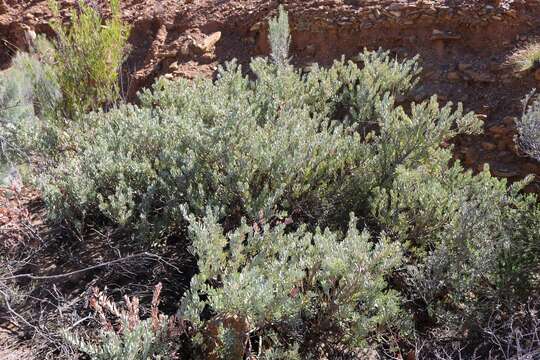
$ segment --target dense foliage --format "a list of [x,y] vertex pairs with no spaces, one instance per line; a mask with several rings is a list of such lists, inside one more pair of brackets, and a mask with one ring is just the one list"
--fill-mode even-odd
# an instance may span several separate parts
[[[199,274],[192,279],[189,292],[184,298],[180,313],[199,329],[208,328],[209,324],[219,325],[225,333],[220,336],[233,336],[233,341],[221,341],[226,348],[221,350],[235,358],[242,358],[243,348],[238,349],[238,341],[251,333],[260,337],[259,347],[284,354],[299,345],[302,353],[316,355],[319,346],[344,344],[353,347],[365,346],[370,333],[399,323],[399,301],[396,292],[388,291],[385,279],[400,263],[400,243],[392,243],[383,234],[377,242],[365,231],[360,233],[357,228],[357,220],[352,216],[347,234],[343,237],[328,230],[308,231],[305,225],[292,232],[286,231],[286,224],[257,226],[249,226],[244,222],[234,231],[224,236],[216,214],[210,211],[202,220],[190,217],[193,247],[198,259]],[[200,321],[200,315],[207,307],[218,315],[208,321]]]
[[[120,104],[107,111],[97,110],[66,120],[64,112],[46,111],[32,112],[27,105],[8,117],[16,129],[10,137],[32,162],[35,184],[41,189],[52,218],[83,231],[88,224],[111,224],[133,234],[139,247],[159,245],[172,235],[184,238],[197,262],[197,272],[182,300],[177,317],[190,324],[191,346],[216,357],[237,359],[250,352],[264,359],[321,357],[334,351],[355,352],[386,345],[389,334],[411,340],[414,332],[430,339],[444,329],[446,338],[478,338],[495,310],[511,313],[538,290],[540,255],[540,209],[535,196],[520,192],[527,180],[511,185],[490,176],[488,169],[475,176],[453,160],[448,140],[459,134],[479,134],[482,124],[472,113],[464,114],[460,105],[440,105],[436,97],[405,107],[396,105],[395,97],[410,92],[420,72],[417,59],[399,61],[383,51],[363,51],[359,64],[342,59],[326,69],[315,66],[305,74],[288,63],[289,32],[285,12],[271,23],[272,60],[257,57],[250,64],[252,79],[233,61],[220,68],[217,80],[158,80],[152,88],[141,91],[138,104]],[[28,57],[12,71],[26,70],[31,91],[26,95],[9,76],[0,80],[0,112],[16,99],[34,98],[36,104],[76,102],[78,110],[89,110],[107,101],[90,92],[72,97],[60,80],[58,68]],[[105,347],[70,338],[94,358],[113,358],[125,350],[122,344],[145,338],[144,350],[157,346],[155,334],[125,333],[125,337],[109,331],[100,339],[115,338],[117,355],[102,356]],[[426,312],[423,322],[416,315]]]
[[[235,63],[222,70],[215,84],[208,80],[169,82],[161,79],[152,89],[141,93],[141,106],[123,105],[106,113],[98,112],[87,115],[80,123],[72,124],[62,146],[76,150],[65,153],[43,173],[44,194],[57,218],[75,221],[104,215],[118,225],[136,226],[139,230],[174,231],[180,220],[179,205],[188,204],[191,212],[202,215],[207,206],[219,206],[223,211],[223,215],[238,220],[241,215],[255,220],[261,210],[268,218],[275,211],[301,211],[303,216],[316,217],[322,220],[345,216],[351,209],[342,201],[353,201],[346,193],[355,193],[357,203],[366,202],[371,189],[388,180],[399,163],[415,160],[419,155],[414,142],[400,143],[386,128],[394,127],[407,134],[416,134],[422,122],[431,122],[439,116],[439,107],[435,101],[416,107],[412,120],[399,108],[394,110],[391,97],[381,98],[379,105],[371,104],[368,98],[376,98],[403,81],[412,72],[412,63],[402,65],[389,60],[386,54],[365,53],[367,67],[361,70],[353,63],[338,62],[331,70],[317,69],[305,77],[291,67],[281,68],[265,60],[256,60],[251,66],[259,78],[254,83],[243,76]],[[369,141],[363,141],[360,129],[367,121],[370,114],[384,111],[389,114],[379,135],[371,134]],[[343,102],[354,97],[359,102],[350,105],[358,120],[335,121],[330,117]],[[452,120],[460,117],[447,107],[448,118],[432,129],[441,139],[452,134]],[[369,71],[395,71],[395,78],[383,79],[371,77]],[[365,87],[371,89],[367,94],[351,95]],[[474,121],[469,115],[464,121]],[[403,151],[410,152],[402,159]]]

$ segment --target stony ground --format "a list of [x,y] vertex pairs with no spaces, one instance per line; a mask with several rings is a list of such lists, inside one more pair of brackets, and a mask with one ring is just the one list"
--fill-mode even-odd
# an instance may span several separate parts
[[[289,11],[292,28],[293,44],[292,48],[293,60],[299,67],[307,67],[314,62],[325,64],[342,55],[352,58],[365,47],[372,49],[382,47],[399,57],[420,56],[424,70],[421,84],[410,97],[401,101],[420,101],[437,92],[441,101],[463,102],[466,109],[476,111],[485,121],[485,136],[456,139],[455,157],[476,172],[488,162],[494,175],[514,181],[532,173],[540,176],[540,164],[521,155],[514,146],[514,120],[522,111],[521,99],[540,82],[531,74],[517,74],[505,64],[508,56],[516,49],[540,36],[540,0],[292,0],[286,1],[264,0],[122,0],[123,16],[132,26],[130,41],[132,48],[123,70],[126,98],[133,99],[140,88],[151,84],[157,76],[177,77],[214,76],[219,63],[235,58],[245,65],[254,56],[266,54],[268,49],[266,20],[274,14],[279,3],[283,3]],[[10,57],[16,49],[25,49],[32,32],[52,35],[48,22],[50,15],[46,0],[0,0],[0,69],[8,67]],[[0,207],[0,239],[7,234],[3,241],[17,239],[14,231],[20,223],[19,217],[1,210],[15,205],[4,202]],[[77,0],[60,0],[65,18]],[[7,349],[6,335],[0,331],[0,349]],[[534,182],[528,190],[540,192],[540,182]],[[10,350],[0,350],[0,359],[5,359]],[[95,3],[107,13],[103,0]],[[50,261],[58,266],[62,259],[57,257]]]

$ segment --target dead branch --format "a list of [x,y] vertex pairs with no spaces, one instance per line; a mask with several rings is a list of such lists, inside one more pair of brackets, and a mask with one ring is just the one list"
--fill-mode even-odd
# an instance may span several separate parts
[[53,275],[34,275],[29,273],[21,274],[5,277],[1,277],[0,281],[5,281],[14,280],[18,279],[25,278],[33,280],[45,280],[58,279],[67,277],[89,271],[97,269],[104,267],[108,267],[112,265],[128,261],[137,258],[149,258],[155,261],[163,263],[173,268],[178,272],[181,272],[177,267],[172,264],[168,262],[162,257],[158,255],[146,252],[131,255],[121,258],[98,264],[81,269],[65,273]]

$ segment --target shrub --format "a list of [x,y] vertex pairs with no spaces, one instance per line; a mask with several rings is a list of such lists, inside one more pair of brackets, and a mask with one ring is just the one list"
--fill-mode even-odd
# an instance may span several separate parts
[[[276,211],[298,212],[302,216],[335,222],[346,217],[352,203],[364,203],[374,185],[383,177],[387,181],[394,165],[408,159],[409,154],[401,158],[401,146],[409,146],[411,153],[422,152],[422,143],[399,144],[399,138],[389,147],[390,135],[385,126],[401,127],[399,131],[418,133],[420,122],[437,122],[440,115],[445,116],[432,132],[436,137],[429,146],[454,133],[449,128],[454,120],[472,124],[475,120],[472,115],[462,116],[460,110],[453,115],[447,106],[441,113],[435,100],[420,106],[412,119],[399,107],[393,106],[393,96],[406,93],[415,83],[419,68],[415,60],[401,62],[391,59],[387,52],[364,52],[362,69],[352,62],[338,61],[329,69],[314,68],[310,74],[304,75],[283,61],[289,36],[285,28],[286,16],[282,11],[280,18],[273,23],[272,31],[274,62],[256,58],[250,66],[258,79],[250,81],[233,61],[221,70],[217,81],[204,80],[171,82],[161,79],[150,89],[140,93],[140,106],[122,105],[108,112],[94,112],[84,116],[84,122],[67,124],[55,117],[29,132],[39,134],[34,144],[42,144],[34,151],[42,154],[44,167],[40,168],[38,180],[54,217],[79,225],[104,216],[114,223],[134,228],[144,235],[150,228],[154,234],[169,234],[180,224],[179,205],[187,203],[194,214],[202,215],[206,206],[219,206],[234,223],[243,215],[255,220],[261,210],[269,217]],[[383,127],[380,136],[373,133],[373,124]],[[361,141],[369,131],[370,141]],[[456,131],[469,131],[465,125]]]
[[[478,123],[473,114],[463,115],[460,109],[453,113],[450,105],[441,109],[435,99],[414,107],[410,115],[394,105],[393,96],[408,91],[419,69],[414,61],[400,62],[390,59],[387,52],[365,52],[362,56],[364,67],[360,68],[352,62],[338,61],[329,69],[314,68],[307,76],[289,66],[272,63],[264,59],[255,59],[250,66],[258,78],[253,82],[241,74],[241,70],[234,62],[221,69],[215,82],[201,79],[191,82],[184,80],[172,82],[161,79],[151,89],[140,93],[140,105],[122,105],[108,112],[95,112],[84,116],[84,121],[71,125],[69,132],[62,131],[62,147],[74,150],[65,152],[40,175],[44,196],[55,217],[76,224],[104,216],[114,223],[135,228],[142,234],[151,229],[153,233],[170,233],[181,224],[180,205],[187,204],[192,213],[202,216],[207,206],[218,206],[233,224],[244,215],[251,221],[258,219],[260,210],[269,218],[276,212],[285,211],[329,223],[343,222],[350,210],[361,213],[373,187],[389,182],[396,167],[403,163],[415,164],[446,139],[458,133],[475,131]],[[59,151],[53,146],[50,151],[55,154]]]
[[458,163],[449,167],[450,154],[441,153],[439,158],[413,170],[400,167],[391,190],[383,189],[376,198],[374,208],[377,218],[391,237],[400,242],[407,244],[413,255],[408,259],[407,274],[411,299],[426,307],[431,318],[436,323],[458,333],[466,328],[471,332],[481,332],[481,327],[495,310],[503,308],[508,312],[531,295],[530,289],[537,288],[539,279],[535,274],[539,269],[540,247],[535,239],[540,238],[540,209],[534,196],[518,194],[525,182],[515,184],[508,189],[506,181],[491,177],[488,168],[476,176],[464,171]]
[[[46,112],[55,106],[58,96],[57,89],[49,67],[43,64],[31,55],[24,53],[19,53],[14,57],[12,67],[0,74],[0,167],[5,169],[12,173],[17,173],[16,166],[23,162],[29,162],[32,158],[32,150],[39,147],[37,143],[39,137],[35,129],[38,124],[36,115]],[[4,173],[3,169],[0,172],[0,182],[4,182]]]
[[126,296],[124,300],[126,309],[119,309],[115,303],[107,298],[105,294],[94,288],[92,296],[89,301],[89,305],[94,311],[99,323],[97,339],[87,340],[78,335],[65,330],[63,334],[66,341],[80,351],[86,354],[93,360],[142,360],[166,357],[173,351],[175,346],[172,340],[174,336],[178,336],[182,330],[176,320],[160,313],[158,307],[160,299],[161,284],[158,284],[154,289],[151,307],[151,317],[144,320],[140,319],[139,301],[137,297],[130,298]]
[[536,96],[534,91],[526,97],[523,102],[524,106],[524,110],[521,119],[517,121],[516,125],[518,133],[516,138],[516,142],[520,149],[527,155],[539,161],[540,161],[540,98]]
[[5,161],[8,156],[13,152],[17,153],[21,150],[18,145],[15,139],[18,127],[22,121],[25,121],[28,117],[33,116],[32,99],[32,85],[27,75],[15,67],[0,74],[0,159]]
[[[10,131],[10,142],[17,151],[10,151],[14,162],[25,162],[37,155],[45,153],[49,156],[53,155],[52,149],[57,147],[58,143],[55,139],[61,132],[64,127],[64,120],[58,117],[57,109],[62,99],[55,72],[51,66],[41,60],[49,54],[47,50],[50,45],[46,39],[39,37],[35,43],[38,50],[30,53],[18,53],[13,60],[13,64],[5,78],[7,82],[14,81],[24,94],[19,94],[17,100],[18,106],[9,108],[4,118],[8,122],[3,130]],[[19,113],[13,113],[13,109]]]
[[[540,209],[535,196],[520,193],[524,183],[509,185],[484,171],[474,176],[451,158],[452,146],[441,146],[457,134],[479,134],[482,124],[472,113],[464,114],[461,105],[440,105],[436,97],[404,107],[395,105],[395,96],[404,95],[416,84],[419,67],[417,59],[399,61],[383,51],[365,51],[360,55],[361,65],[342,59],[327,69],[316,66],[306,75],[289,65],[285,12],[271,26],[272,60],[261,58],[251,61],[252,81],[234,61],[219,69],[217,80],[158,80],[152,88],[141,91],[138,104],[125,104],[76,116],[83,121],[67,121],[53,111],[40,122],[30,122],[23,133],[35,135],[29,151],[37,154],[35,177],[53,218],[83,229],[85,224],[109,222],[158,246],[168,234],[184,238],[187,218],[198,269],[179,313],[194,324],[198,342],[215,356],[234,358],[260,349],[266,358],[294,358],[325,353],[331,347],[354,351],[372,344],[372,334],[383,336],[400,313],[400,300],[407,300],[413,311],[426,308],[431,328],[449,328],[453,337],[465,333],[482,336],[482,326],[498,306],[510,314],[538,285]],[[360,220],[346,223],[351,211]],[[280,223],[287,215],[291,226]]]
[[[300,350],[305,359],[308,353],[316,357],[326,343],[338,348],[341,344],[353,349],[367,346],[366,340],[373,331],[389,327],[400,312],[397,294],[387,289],[385,279],[400,263],[400,246],[396,243],[389,243],[384,235],[376,242],[372,242],[368,231],[358,232],[356,218],[352,215],[347,234],[343,236],[328,230],[309,232],[304,224],[294,231],[287,231],[284,224],[273,226],[249,226],[244,222],[234,231],[224,235],[216,212],[209,211],[205,218],[200,221],[190,216],[190,230],[193,243],[193,252],[197,256],[199,272],[191,281],[190,289],[183,299],[180,315],[191,321],[199,332],[218,337],[217,344],[231,358],[241,359],[251,348],[249,337],[258,337],[258,351],[263,354],[269,349],[282,352]],[[211,320],[200,320],[200,315],[205,309],[215,314]],[[219,335],[211,329],[219,326]],[[215,350],[216,343],[208,350]]]
[[[339,204],[343,201],[365,201],[372,187],[390,180],[397,165],[406,162],[414,164],[445,138],[469,129],[465,125],[476,121],[472,115],[463,116],[447,107],[441,110],[435,100],[415,107],[411,117],[394,105],[391,97],[381,95],[388,89],[377,83],[381,78],[371,79],[353,63],[337,62],[331,70],[317,69],[305,77],[292,69],[280,68],[263,60],[256,60],[252,66],[259,79],[253,82],[242,76],[236,64],[222,70],[215,84],[208,80],[170,82],[161,80],[149,91],[141,93],[141,106],[125,105],[106,113],[98,112],[87,115],[81,125],[72,126],[64,147],[75,148],[41,174],[45,198],[58,218],[77,222],[89,217],[104,215],[117,224],[151,227],[162,230],[170,230],[179,223],[179,205],[187,202],[192,212],[202,215],[206,206],[218,206],[233,220],[244,216],[256,220],[261,209],[268,218],[276,210],[297,211],[308,217],[333,218],[348,212]],[[380,92],[379,98],[370,93],[363,93],[375,100],[371,110],[359,103],[354,120],[337,121],[330,118],[341,104],[337,99],[350,96],[339,78],[344,75],[350,76],[351,88],[370,88]],[[371,133],[369,141],[363,141],[358,129],[369,121],[380,126],[380,134]],[[386,58],[386,53],[366,54],[366,59]],[[450,129],[456,120],[461,126],[458,130]],[[387,65],[386,60],[379,60],[383,71]],[[372,119],[361,117],[372,113],[377,113]]]
[[535,43],[530,43],[514,52],[508,59],[509,64],[513,66],[518,71],[525,71],[532,70],[536,69],[540,67],[540,43],[534,42]]
[[120,0],[109,0],[112,17],[103,23],[102,17],[98,11],[84,1],[77,1],[81,12],[71,11],[71,24],[69,28],[61,23],[58,3],[54,0],[50,0],[49,4],[54,16],[51,26],[57,35],[57,39],[54,43],[53,65],[63,97],[62,111],[71,117],[78,113],[97,109],[104,105],[111,104],[119,97],[118,72],[124,58],[129,28],[121,21]]
[[270,40],[272,52],[271,55],[273,60],[277,65],[284,66],[288,64],[289,60],[290,37],[289,32],[289,24],[287,12],[284,10],[283,5],[280,5],[278,12],[278,16],[275,18],[270,20],[269,25],[269,30],[272,35],[269,40]]

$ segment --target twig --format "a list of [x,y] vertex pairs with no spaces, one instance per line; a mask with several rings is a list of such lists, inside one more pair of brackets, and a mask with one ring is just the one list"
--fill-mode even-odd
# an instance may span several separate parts
[[71,330],[80,324],[85,321],[93,318],[93,316],[89,316],[91,315],[85,317],[81,319],[80,319],[73,324],[68,328],[67,327],[66,331],[70,331]]
[[2,290],[0,288],[0,294],[4,297],[4,301],[7,308],[7,309],[11,315],[15,317],[21,321],[27,326],[33,329],[34,329],[35,332],[40,333],[41,333],[40,329],[34,325],[30,324],[23,316],[18,313],[11,307],[9,295]]
[[71,276],[77,274],[96,269],[110,266],[114,264],[124,262],[135,258],[146,257],[154,259],[157,261],[162,262],[172,267],[179,272],[181,271],[175,266],[167,262],[160,256],[146,252],[142,252],[144,253],[135,254],[103,263],[97,264],[89,267],[66,273],[54,275],[45,275],[41,276],[28,273],[5,277],[1,277],[0,281],[14,280],[17,279],[26,278],[34,280],[44,280],[57,279]]

